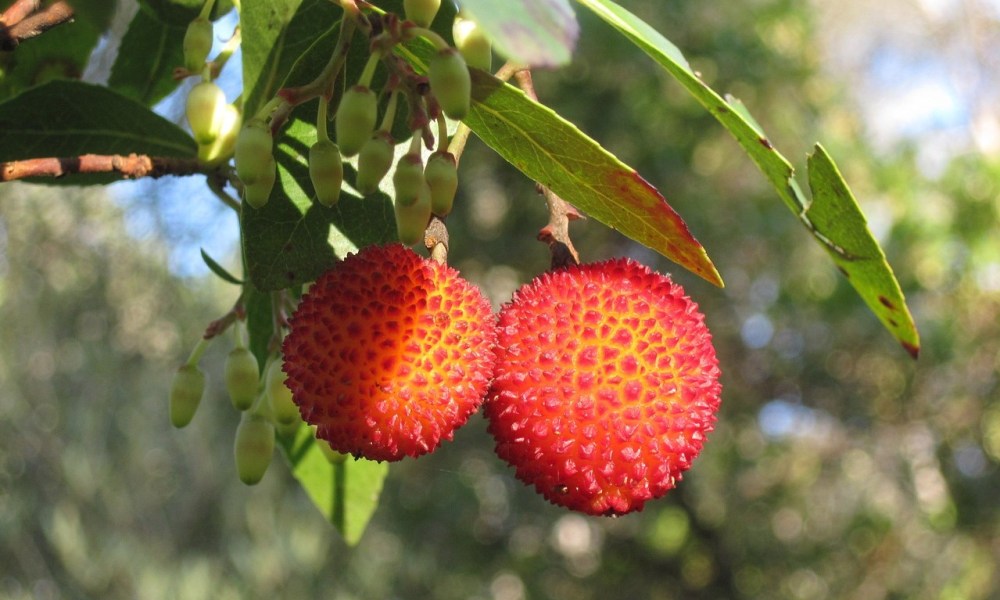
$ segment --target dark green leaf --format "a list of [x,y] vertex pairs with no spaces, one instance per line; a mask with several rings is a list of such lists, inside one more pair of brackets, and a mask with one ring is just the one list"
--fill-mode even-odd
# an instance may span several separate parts
[[0,71],[4,72],[0,80],[0,97],[4,98],[13,96],[29,88],[54,79],[78,79],[82,74],[87,61],[99,38],[101,31],[84,21],[80,20],[62,24],[34,38],[27,40],[20,44],[14,52],[0,52]]
[[101,154],[125,154],[134,153],[170,157],[194,157],[196,152],[196,145],[189,135],[175,125],[134,101],[106,88],[76,81],[57,80],[32,89],[0,105],[0,161],[45,157],[70,157],[88,153]]
[[270,355],[270,345],[273,335],[273,327],[274,321],[272,307],[271,294],[257,291],[251,286],[246,286],[244,293],[244,305],[246,312],[246,323],[249,336],[249,348],[257,360],[262,372]]
[[[863,298],[889,330],[904,346],[916,348],[917,334],[899,289],[899,285],[880,248],[867,230],[863,216],[854,202],[852,211],[858,213],[845,225],[824,218],[813,219],[808,215],[812,209],[794,176],[794,171],[789,161],[777,151],[744,105],[735,99],[725,100],[698,78],[676,46],[641,20],[610,0],[576,0],[593,11],[656,61],[685,88],[731,133],[776,189],[780,197],[826,250],[836,256],[862,239],[866,240],[863,256],[870,258],[865,267],[864,283],[853,283]],[[883,302],[873,300],[883,298],[894,304],[898,319],[892,318],[898,325],[892,326]],[[823,192],[828,201],[834,195],[827,186]],[[847,190],[841,179],[839,194]],[[844,211],[845,202],[833,203]],[[815,185],[811,172],[809,185]],[[816,152],[827,158],[825,152]],[[820,214],[826,215],[826,208]]]
[[356,545],[360,539],[377,506],[383,483],[389,469],[388,463],[349,459],[339,464],[332,464],[318,447],[310,427],[301,425],[294,434],[278,436],[279,444],[291,465],[292,472],[319,510],[339,531],[348,545]]
[[102,31],[107,28],[114,13],[116,4],[107,0],[69,0],[69,4],[74,8],[74,18],[85,22],[98,31]]
[[857,202],[834,162],[821,145],[817,144],[814,153],[808,158],[808,173],[813,199],[805,214],[808,224],[826,238],[823,245],[852,285],[883,324],[901,343],[915,359],[919,351],[920,344],[918,333],[902,292],[881,248],[868,229],[866,220]]
[[328,0],[244,0],[241,14],[245,115],[253,115],[273,96],[288,73],[315,40],[331,29],[340,17],[341,11]]
[[228,282],[238,285],[242,285],[243,282],[231,274],[216,261],[207,254],[203,248],[200,250],[203,260],[210,270],[222,279]]
[[172,77],[173,69],[184,62],[182,45],[185,32],[185,27],[168,24],[158,19],[147,8],[140,8],[133,19],[122,41],[118,55],[110,75],[109,87],[148,106],[153,105],[176,88],[178,83]]
[[[596,219],[660,253],[710,282],[722,286],[722,280],[701,244],[694,238],[683,221],[659,192],[634,170],[621,162],[592,139],[548,108],[531,100],[522,92],[481,71],[473,70],[472,108],[464,122],[495,151],[530,178],[548,187],[559,196]],[[426,48],[412,43],[402,51],[418,70],[426,71]]]
[[569,64],[579,33],[579,28],[574,11],[567,0],[463,0],[461,4],[492,39],[497,52],[516,63],[524,65],[550,67]]
[[[205,0],[140,0],[140,4],[148,8],[159,20],[171,25],[184,27],[200,13]],[[216,0],[211,16],[212,20],[232,10],[233,5],[231,0]]]
[[[367,245],[392,241],[396,235],[392,204],[387,196],[378,194],[362,199],[344,191],[338,203],[329,209],[312,200],[313,192],[307,165],[308,149],[315,140],[315,127],[305,120],[296,120],[282,135],[277,152],[279,176],[268,202],[260,211],[244,205],[241,217],[244,235],[244,252],[250,281],[260,290],[277,290],[311,281],[345,255]],[[307,103],[298,110],[315,113],[315,103]]]

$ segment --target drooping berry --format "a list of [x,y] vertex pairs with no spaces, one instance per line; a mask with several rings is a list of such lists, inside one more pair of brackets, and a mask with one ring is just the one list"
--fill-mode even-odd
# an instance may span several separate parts
[[215,141],[208,145],[198,144],[198,158],[205,165],[216,166],[233,156],[236,143],[241,127],[242,116],[239,110],[231,104],[223,106],[220,122],[220,131]]
[[287,382],[306,422],[317,426],[317,436],[328,441],[334,450],[370,459],[393,461],[430,452],[455,432],[481,404],[492,374],[495,319],[483,293],[446,265],[426,259],[399,244],[366,247],[323,274],[306,293],[291,320],[291,330],[283,344]]
[[204,67],[213,43],[213,27],[211,21],[204,17],[199,16],[188,24],[183,41],[183,50],[185,66],[188,71],[194,74],[200,73]]
[[457,163],[454,155],[446,151],[433,152],[429,158],[425,170],[425,178],[431,193],[431,210],[434,215],[445,216],[451,212],[458,185]]
[[309,173],[318,201],[325,206],[329,207],[334,205],[339,200],[343,178],[343,167],[341,154],[338,146],[328,139],[318,141],[310,148],[309,157]]
[[193,418],[201,401],[205,386],[205,374],[195,365],[184,364],[176,371],[172,382],[169,399],[169,411],[172,425],[177,428],[182,428],[188,425]]
[[447,48],[438,52],[430,59],[428,69],[428,80],[432,91],[443,111],[448,117],[457,120],[462,120],[467,114],[470,106],[471,90],[471,78],[465,61],[461,54],[455,48]]
[[273,456],[275,441],[274,425],[261,415],[244,412],[237,428],[234,444],[234,455],[238,476],[245,485],[254,485],[262,479],[268,468]]
[[393,177],[393,184],[395,189],[394,212],[399,240],[406,245],[413,246],[421,241],[431,215],[431,190],[424,176],[422,159],[419,154],[406,154],[398,161]]
[[492,64],[492,44],[490,39],[475,21],[458,16],[453,23],[453,36],[456,47],[462,55],[469,66],[490,72]]
[[266,390],[267,398],[271,408],[271,412],[276,422],[283,425],[288,425],[294,423],[300,419],[299,409],[293,401],[291,390],[286,386],[286,375],[282,369],[282,362],[280,358],[271,362],[266,375]]
[[246,185],[251,185],[264,178],[270,177],[269,172],[273,171],[273,138],[269,129],[261,120],[251,120],[241,130],[236,141],[234,152],[235,164],[238,177]]
[[335,119],[335,126],[337,142],[343,155],[349,157],[358,153],[362,147],[371,137],[374,130],[377,118],[377,100],[373,91],[366,86],[356,85],[345,91],[337,111]]
[[233,405],[237,410],[244,411],[251,407],[257,395],[260,379],[258,362],[252,353],[245,347],[237,347],[232,349],[227,357],[224,367],[224,380],[227,392]]
[[429,27],[437,13],[441,4],[441,0],[403,0],[405,18],[411,21],[421,27]]
[[375,133],[362,148],[359,153],[356,186],[361,193],[367,195],[377,191],[379,185],[391,168],[394,155],[393,142],[389,133],[383,131]]
[[496,376],[484,408],[499,456],[516,468],[516,476],[555,504],[593,515],[614,515],[640,510],[646,501],[666,494],[689,468],[714,424],[720,400],[719,368],[709,332],[695,303],[672,280],[626,258],[564,269],[543,275],[521,288],[499,314]]
[[214,82],[202,81],[193,87],[188,94],[186,105],[186,115],[194,137],[197,143],[206,145],[214,142],[221,131],[227,103],[224,92]]
[[277,166],[275,161],[272,156],[268,162],[267,166],[259,173],[259,178],[252,183],[244,185],[244,198],[245,202],[255,209],[260,209],[268,202],[276,180],[277,172]]

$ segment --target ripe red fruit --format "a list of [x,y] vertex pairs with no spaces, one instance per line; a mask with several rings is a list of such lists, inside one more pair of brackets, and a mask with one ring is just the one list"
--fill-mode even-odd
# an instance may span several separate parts
[[568,268],[543,275],[521,288],[499,313],[496,376],[484,407],[498,455],[516,468],[516,476],[553,503],[592,515],[615,515],[641,510],[645,502],[668,492],[699,453],[707,432],[712,430],[720,400],[719,370],[711,336],[697,307],[671,279],[627,258]]
[[285,380],[306,422],[317,426],[317,437],[327,440],[333,450],[369,459],[394,461],[431,452],[478,409],[488,388],[494,362],[495,318],[483,293],[446,265],[423,258],[400,244],[367,247],[323,274],[303,297],[290,322],[292,328],[283,345]]

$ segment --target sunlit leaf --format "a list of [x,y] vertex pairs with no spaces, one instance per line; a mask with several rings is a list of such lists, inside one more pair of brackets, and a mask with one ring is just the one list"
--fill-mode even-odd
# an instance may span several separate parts
[[[594,218],[663,255],[712,283],[721,286],[722,280],[705,250],[690,232],[686,224],[660,193],[634,170],[626,165],[573,125],[545,106],[528,98],[524,93],[479,70],[472,70],[473,85],[471,110],[464,123],[501,156],[532,179],[548,187],[565,200]],[[420,70],[426,70],[426,48],[411,44],[406,56]]]
[[377,506],[383,483],[389,469],[388,463],[348,458],[342,463],[332,465],[317,445],[311,428],[301,425],[294,434],[278,436],[278,442],[291,465],[292,473],[320,511],[340,532],[347,544],[354,545],[358,543]]
[[808,161],[808,173],[813,199],[805,215],[813,227],[832,238],[824,246],[837,265],[885,327],[891,331],[911,355],[916,359],[920,345],[918,333],[902,292],[881,248],[868,229],[866,220],[857,202],[834,162],[823,147],[817,144]]
[[[806,210],[809,203],[796,180],[791,163],[775,149],[747,108],[736,99],[726,100],[704,83],[691,68],[675,45],[640,19],[610,0],[576,0],[598,15],[656,61],[685,88],[730,132],[776,189],[780,197],[827,251],[834,255],[838,255],[838,249],[849,247],[858,240],[868,238],[882,259],[869,264],[865,269],[868,274],[862,287],[851,280],[862,297],[873,309],[892,334],[905,345],[916,343],[917,335],[899,289],[899,285],[875,240],[869,235],[859,208],[853,204],[859,218],[852,219],[849,224],[837,226],[825,219],[812,219]],[[894,327],[883,314],[885,306],[880,302],[872,303],[872,298],[896,299],[899,313],[905,313],[907,319],[900,318]],[[810,184],[815,186],[811,173]]]

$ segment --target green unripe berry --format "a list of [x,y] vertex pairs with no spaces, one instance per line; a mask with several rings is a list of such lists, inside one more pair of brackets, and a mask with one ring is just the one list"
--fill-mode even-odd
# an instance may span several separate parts
[[250,185],[267,176],[268,171],[273,171],[273,138],[267,126],[259,120],[251,120],[241,130],[237,138],[234,151],[234,155],[237,174],[244,185]]
[[276,180],[276,163],[272,157],[258,179],[253,183],[244,185],[244,198],[245,202],[255,209],[261,209],[268,201]]
[[397,163],[393,178],[395,193],[394,211],[399,239],[403,244],[412,246],[422,241],[424,233],[431,215],[431,192],[424,177],[423,166],[420,156],[416,154],[405,154]]
[[368,195],[377,191],[379,185],[391,168],[394,155],[393,145],[391,136],[386,132],[376,132],[374,136],[367,141],[360,151],[357,170],[356,187],[363,194]]
[[343,169],[341,153],[337,145],[328,139],[318,141],[310,148],[309,157],[309,173],[318,201],[325,206],[329,207],[334,205],[339,200],[343,178]]
[[204,164],[211,166],[217,166],[233,155],[241,124],[241,112],[231,104],[227,104],[223,109],[220,132],[215,141],[207,145],[198,145],[198,158]]
[[441,0],[403,0],[405,18],[411,21],[421,27],[429,27],[439,9],[441,4]]
[[465,61],[461,54],[454,48],[447,48],[436,53],[429,61],[428,78],[432,91],[443,111],[448,117],[457,120],[463,119],[468,113],[471,95],[471,78]]
[[451,212],[458,185],[457,163],[454,155],[446,151],[434,152],[429,158],[425,171],[425,178],[431,193],[431,208],[433,215],[444,216]]
[[282,369],[282,360],[274,360],[269,366],[266,377],[266,393],[274,420],[280,424],[293,424],[301,417],[297,406],[294,402],[292,393],[285,384],[286,376]]
[[475,21],[457,16],[453,25],[453,36],[456,47],[464,58],[468,66],[473,67],[487,71],[491,71],[492,59],[492,43],[480,26]]
[[204,67],[213,43],[213,25],[207,18],[198,17],[189,24],[183,40],[183,49],[185,66],[189,72],[197,74],[201,72]]
[[210,144],[214,142],[221,131],[224,112],[227,104],[224,93],[214,82],[202,81],[193,87],[188,95],[186,105],[186,115],[194,137],[198,144]]
[[186,365],[180,367],[174,375],[169,396],[169,407],[171,423],[175,428],[182,428],[190,423],[201,401],[205,386],[205,374],[195,365]]
[[335,126],[337,142],[343,155],[349,157],[358,153],[362,147],[371,137],[374,130],[377,118],[377,99],[373,91],[364,86],[356,85],[346,91],[341,99],[335,118]]
[[258,362],[252,353],[246,347],[237,347],[230,351],[224,366],[224,378],[227,391],[233,405],[237,410],[244,411],[251,407],[256,397],[260,380]]
[[273,425],[267,419],[260,415],[248,413],[244,413],[237,428],[234,445],[234,455],[238,476],[244,484],[253,485],[259,482],[266,472],[272,459],[275,443],[275,434]]

